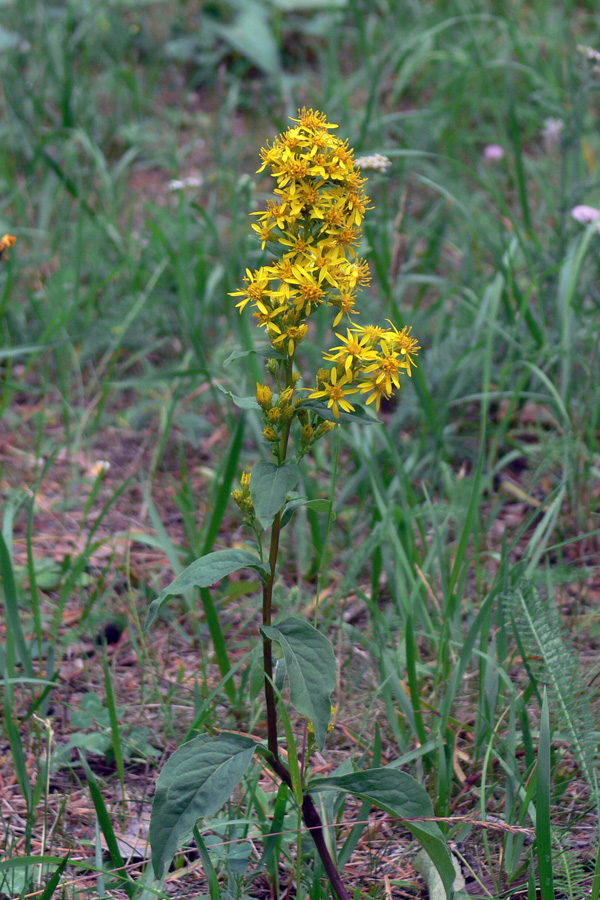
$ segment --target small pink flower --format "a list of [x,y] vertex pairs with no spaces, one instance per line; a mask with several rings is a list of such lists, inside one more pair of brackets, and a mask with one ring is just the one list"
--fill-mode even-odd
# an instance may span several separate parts
[[581,224],[588,225],[594,222],[598,222],[596,229],[600,234],[600,210],[591,206],[583,205],[578,205],[572,209],[571,214],[573,218]]
[[495,144],[490,144],[485,147],[483,151],[483,156],[486,161],[491,162],[497,162],[504,158],[505,153],[504,149],[501,145]]

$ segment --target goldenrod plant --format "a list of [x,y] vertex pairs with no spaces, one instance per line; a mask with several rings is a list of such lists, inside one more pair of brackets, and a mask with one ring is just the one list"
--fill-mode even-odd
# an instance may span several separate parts
[[[363,218],[370,205],[349,144],[332,134],[336,127],[320,112],[303,108],[289,129],[261,151],[261,172],[268,167],[276,181],[275,196],[253,226],[263,245],[277,254],[270,263],[246,274],[244,287],[233,294],[241,314],[248,306],[267,339],[264,353],[271,384],[257,384],[255,401],[250,403],[262,416],[264,437],[273,460],[257,462],[232,495],[256,538],[257,552],[240,548],[212,552],[193,562],[152,604],[147,625],[151,625],[165,600],[194,586],[207,587],[239,568],[254,568],[262,581],[262,662],[267,729],[266,740],[236,733],[202,734],[181,746],[167,762],[157,782],[150,835],[155,873],[163,878],[179,845],[191,836],[198,820],[211,815],[226,802],[255,758],[268,767],[291,791],[338,899],[350,900],[327,841],[313,795],[326,791],[356,795],[400,818],[424,846],[437,869],[449,897],[455,873],[438,824],[423,820],[434,815],[428,793],[414,778],[395,768],[378,768],[324,778],[312,778],[307,764],[300,769],[289,714],[274,680],[273,645],[280,647],[289,683],[290,705],[309,722],[307,760],[315,746],[323,750],[332,715],[331,697],[336,685],[337,663],[330,640],[306,620],[273,610],[273,595],[282,529],[297,508],[308,501],[293,492],[299,480],[298,461],[337,424],[372,419],[366,409],[358,406],[357,397],[379,410],[382,399],[389,399],[414,366],[419,345],[406,326],[400,331],[392,325],[357,324],[357,292],[370,281],[367,262],[357,256]],[[311,335],[310,319],[321,306],[332,307],[334,329],[344,322],[345,333],[336,332],[337,343],[323,351],[323,365],[310,377],[298,367],[298,349]],[[280,749],[280,719],[286,729],[287,761]],[[270,532],[267,551],[263,537]],[[294,440],[296,453],[288,452]]]

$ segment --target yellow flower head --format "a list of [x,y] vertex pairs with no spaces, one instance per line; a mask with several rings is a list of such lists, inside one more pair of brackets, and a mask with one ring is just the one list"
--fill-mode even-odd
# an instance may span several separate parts
[[411,376],[411,366],[417,366],[413,359],[421,348],[416,339],[410,335],[411,327],[404,326],[400,332],[388,319],[390,330],[386,332],[384,338],[387,344],[402,357],[401,365],[406,369],[408,375]]
[[369,393],[366,401],[367,405],[374,403],[377,411],[379,411],[382,399],[389,399],[390,393],[387,389],[386,382],[378,380],[377,376],[373,376],[365,381],[360,383],[359,387],[360,393]]
[[8,255],[6,252],[8,248],[12,248],[15,244],[17,239],[14,235],[8,234],[4,234],[0,241],[0,261],[3,257]]
[[354,387],[346,387],[351,382],[346,374],[338,383],[338,377],[337,368],[332,368],[330,378],[330,383],[321,390],[314,391],[309,395],[309,399],[316,399],[327,398],[327,408],[331,408],[335,418],[339,418],[339,409],[349,412],[354,411],[354,407],[344,398],[348,395],[357,392],[358,388]]
[[331,352],[323,355],[326,359],[337,362],[344,367],[346,374],[351,378],[354,365],[358,363],[362,364],[377,357],[375,351],[369,348],[368,336],[364,335],[360,337],[359,332],[347,330],[347,336],[336,333],[342,344],[333,348]]

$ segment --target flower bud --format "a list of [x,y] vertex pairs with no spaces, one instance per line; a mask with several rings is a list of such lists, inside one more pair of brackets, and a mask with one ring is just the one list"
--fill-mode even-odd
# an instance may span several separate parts
[[320,438],[332,431],[335,427],[335,423],[328,420],[324,420],[318,427],[315,432],[315,440],[319,440]]
[[309,424],[305,424],[301,430],[301,443],[304,445],[309,445],[313,441],[315,432],[313,427]]
[[256,397],[258,404],[264,410],[269,410],[272,405],[272,392],[270,388],[257,382]]
[[241,476],[240,482],[243,490],[248,492],[251,478],[251,473],[243,472]]
[[289,405],[292,399],[293,395],[293,388],[288,386],[281,394],[277,403],[277,406],[281,408]]
[[263,434],[267,441],[273,442],[277,442],[279,439],[277,432],[271,427],[267,427],[263,430]]
[[268,410],[267,415],[268,419],[271,424],[274,424],[278,422],[280,418],[280,410],[277,406]]

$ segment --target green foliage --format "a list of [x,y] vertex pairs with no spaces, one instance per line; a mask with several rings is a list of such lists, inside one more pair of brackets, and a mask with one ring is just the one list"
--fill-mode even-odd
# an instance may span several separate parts
[[539,694],[541,685],[547,685],[552,703],[556,708],[558,720],[570,744],[596,804],[600,804],[596,767],[597,759],[597,744],[594,732],[594,721],[588,693],[579,672],[578,661],[563,639],[561,626],[554,603],[549,598],[545,598],[534,588],[524,586],[513,595],[511,607],[515,627],[518,631],[521,646],[527,655],[529,672],[534,690]]
[[308,40],[325,36],[325,28],[331,23],[331,16],[322,14],[345,10],[349,0],[220,0],[210,4],[200,13],[197,31],[176,37],[167,43],[165,50],[167,56],[180,62],[186,62],[195,65],[199,81],[209,79],[220,63],[229,58],[229,63],[236,71],[239,77],[244,77],[253,66],[266,76],[276,80],[283,77],[289,55],[284,52],[285,43],[304,31]]
[[284,505],[288,494],[293,491],[297,484],[300,474],[297,464],[292,461],[286,461],[283,466],[278,466],[274,463],[260,460],[253,466],[250,488],[252,500],[258,518],[264,529],[268,529],[272,524],[276,515]]
[[226,802],[250,765],[256,748],[255,740],[235,734],[223,734],[211,739],[203,734],[182,745],[170,758],[162,770],[158,780],[154,799],[150,838],[154,871],[159,879],[163,877],[176,851],[186,837],[190,836],[198,819],[210,816]]
[[329,640],[307,621],[294,617],[280,621],[274,626],[261,626],[261,633],[270,640],[278,643],[283,652],[286,665],[286,672],[289,679],[291,703],[300,714],[310,719],[313,725],[316,741],[319,748],[323,749],[328,728],[331,718],[331,696],[336,686],[337,678],[337,664],[332,646]]
[[[101,697],[96,692],[88,692],[82,698],[80,708],[72,711],[70,715],[70,723],[76,730],[70,737],[67,743],[57,748],[52,757],[52,767],[56,769],[78,765],[79,760],[72,761],[72,750],[77,749],[89,753],[105,757],[114,757],[115,748],[114,734],[111,729],[111,719],[109,709],[104,705]],[[148,726],[133,725],[120,727],[118,737],[119,744],[125,762],[145,760],[160,757],[160,752],[151,742]],[[117,705],[116,712],[119,722],[125,722],[125,708]]]
[[169,598],[180,595],[194,587],[207,587],[222,579],[233,572],[243,568],[252,568],[262,577],[269,574],[269,565],[261,560],[254,554],[248,551],[240,550],[223,550],[212,552],[198,559],[180,573],[174,580],[152,603],[149,609],[146,624],[146,630],[152,626],[161,608]]
[[310,500],[306,497],[294,496],[295,492],[288,492],[282,515],[281,523],[283,528],[290,521],[295,511],[302,508],[310,509],[319,512],[329,512],[330,505],[329,501],[322,499]]
[[396,818],[403,820],[404,824],[418,839],[432,860],[443,882],[447,897],[451,898],[455,875],[454,867],[444,838],[436,822],[414,822],[415,818],[430,817],[434,814],[430,799],[426,791],[414,778],[396,769],[379,768],[351,774],[316,779],[310,783],[311,791],[331,790],[344,791],[372,803]]

